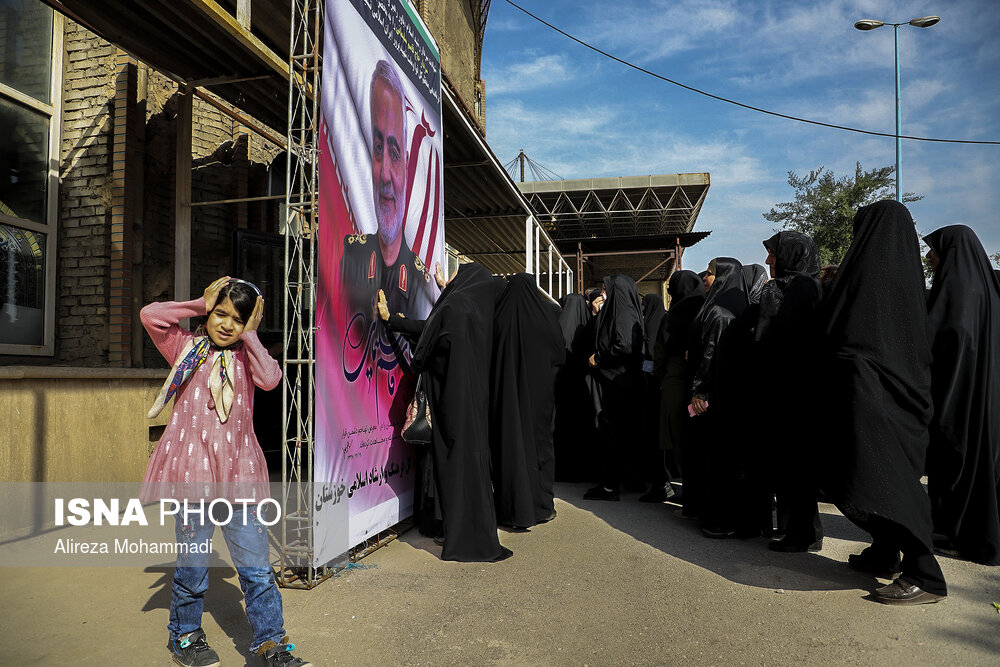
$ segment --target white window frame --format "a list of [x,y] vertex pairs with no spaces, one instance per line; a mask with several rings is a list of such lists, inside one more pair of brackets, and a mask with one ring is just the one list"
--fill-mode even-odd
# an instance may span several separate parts
[[59,166],[61,155],[61,136],[64,46],[64,19],[62,14],[53,9],[53,27],[50,79],[50,103],[46,104],[0,82],[0,96],[39,112],[49,114],[49,151],[48,160],[46,222],[40,223],[0,214],[0,223],[43,234],[46,240],[45,257],[45,275],[43,329],[43,343],[39,345],[8,344],[0,343],[0,355],[54,356],[56,287],[57,235],[59,215]]

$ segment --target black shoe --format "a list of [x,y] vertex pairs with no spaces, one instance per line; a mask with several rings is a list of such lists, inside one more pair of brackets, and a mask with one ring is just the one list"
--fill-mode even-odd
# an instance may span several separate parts
[[869,556],[866,556],[867,550],[859,554],[853,554],[849,556],[848,561],[849,566],[854,569],[884,579],[893,579],[902,573],[898,557],[894,563],[882,562],[878,562]]
[[287,637],[283,639],[281,644],[276,644],[270,641],[266,642],[257,652],[262,664],[266,667],[312,667],[312,663],[304,661],[299,658],[292,655],[291,653],[295,648],[294,644],[288,644]]
[[707,526],[702,529],[703,535],[709,538],[718,539],[724,539],[732,537],[735,535],[735,530],[731,528],[727,528],[718,526]]
[[171,646],[174,662],[185,667],[215,667],[220,664],[219,655],[206,643],[206,636],[203,630],[199,628],[172,641]]
[[796,542],[786,538],[784,539],[771,541],[768,545],[769,549],[776,552],[788,553],[803,552],[818,552],[822,550],[823,542],[822,538],[812,543]]
[[596,500],[619,501],[620,499],[619,491],[608,489],[600,484],[588,490],[583,497],[587,500]]
[[664,487],[655,486],[639,497],[639,501],[645,503],[662,503],[676,495],[671,486],[668,485]]
[[942,600],[947,596],[930,593],[900,578],[888,585],[877,589],[874,593],[875,600],[884,604],[895,605],[913,605],[935,603]]

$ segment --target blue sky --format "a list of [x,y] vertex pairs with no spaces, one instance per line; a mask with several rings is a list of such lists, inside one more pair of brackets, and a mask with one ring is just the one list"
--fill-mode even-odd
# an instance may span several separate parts
[[[820,121],[892,133],[895,125],[892,27],[862,33],[852,27],[862,17],[898,22],[936,13],[943,20],[931,28],[900,27],[903,135],[1000,141],[1000,3],[996,0],[877,1],[677,0],[586,2],[559,0],[517,0],[518,4],[581,39],[663,76],[752,105]],[[684,267],[701,270],[713,256],[733,255],[745,263],[762,263],[766,254],[760,242],[772,234],[774,225],[761,217],[775,204],[793,199],[786,171],[802,174],[823,165],[839,176],[853,173],[855,161],[867,169],[895,163],[894,139],[839,131],[767,116],[703,97],[618,64],[557,34],[501,0],[492,0],[481,64],[486,85],[487,140],[503,163],[523,149],[531,158],[565,178],[578,178],[708,171],[713,182],[695,229],[712,229],[712,236],[685,252]],[[909,207],[923,233],[948,224],[967,224],[977,231],[988,253],[1000,251],[1000,146],[944,144],[903,141],[903,189],[926,196]]]

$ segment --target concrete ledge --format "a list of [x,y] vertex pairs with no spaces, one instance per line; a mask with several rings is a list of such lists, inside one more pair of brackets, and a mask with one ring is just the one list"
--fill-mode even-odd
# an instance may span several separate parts
[[0,368],[0,380],[40,379],[163,379],[168,376],[170,368],[156,369],[86,367],[33,366],[8,366]]

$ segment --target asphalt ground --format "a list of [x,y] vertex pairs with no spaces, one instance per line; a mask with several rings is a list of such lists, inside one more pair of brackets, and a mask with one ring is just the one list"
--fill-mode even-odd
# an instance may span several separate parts
[[[1000,665],[1000,614],[992,603],[1000,601],[1000,570],[941,557],[951,595],[939,604],[894,608],[870,600],[870,592],[886,582],[849,570],[845,559],[865,546],[866,536],[829,505],[820,506],[826,537],[821,553],[778,554],[767,550],[767,540],[708,540],[670,504],[652,505],[637,502],[638,494],[623,494],[621,502],[583,501],[584,485],[557,485],[557,519],[525,532],[500,531],[501,542],[515,552],[510,560],[493,564],[440,562],[440,547],[413,530],[312,590],[283,590],[286,626],[299,654],[317,665],[648,665]],[[0,567],[0,624],[8,641],[0,656],[2,665],[173,665],[166,647],[171,568],[28,568]],[[258,664],[245,652],[251,638],[234,569],[213,567],[203,626],[224,665]]]

